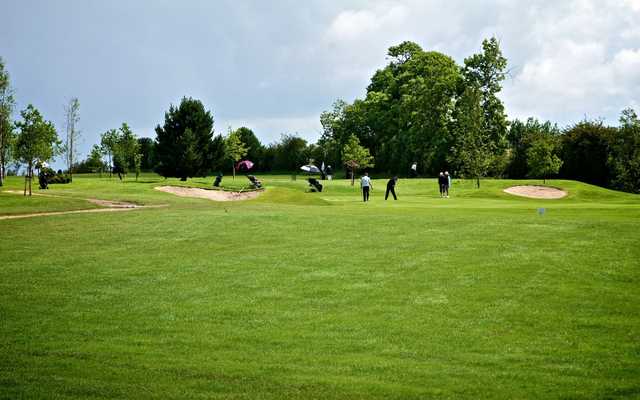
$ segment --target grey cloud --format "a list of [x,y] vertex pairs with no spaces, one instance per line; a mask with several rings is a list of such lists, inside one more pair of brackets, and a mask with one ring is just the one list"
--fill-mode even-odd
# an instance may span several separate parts
[[74,95],[81,99],[81,126],[85,136],[83,152],[97,141],[99,133],[127,121],[141,136],[153,136],[153,127],[161,121],[169,103],[177,103],[183,95],[201,99],[214,113],[217,132],[225,133],[227,126],[249,125],[265,143],[276,139],[282,132],[296,132],[312,140],[318,137],[319,115],[337,98],[352,99],[363,94],[372,72],[385,65],[386,48],[403,40],[414,40],[427,49],[434,49],[452,55],[458,62],[479,49],[482,38],[498,35],[512,70],[512,78],[505,82],[504,98],[510,117],[537,116],[568,124],[586,115],[615,121],[622,106],[638,104],[640,43],[640,5],[638,0],[607,1],[579,0],[562,2],[496,0],[483,2],[454,0],[356,1],[340,2],[318,1],[301,2],[289,1],[98,1],[64,0],[58,1],[8,0],[4,8],[7,15],[0,26],[0,54],[7,63],[21,108],[32,102],[61,128],[64,102]]

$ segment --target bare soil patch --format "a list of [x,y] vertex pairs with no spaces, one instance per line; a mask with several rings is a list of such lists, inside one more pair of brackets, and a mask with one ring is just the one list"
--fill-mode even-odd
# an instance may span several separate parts
[[263,191],[233,192],[218,190],[209,190],[200,188],[169,186],[154,187],[155,189],[160,191],[173,194],[181,197],[202,198],[217,201],[237,201],[253,199],[258,197]]
[[166,207],[166,205],[155,205],[151,206],[139,206],[123,208],[124,207],[116,208],[106,208],[88,209],[67,211],[49,212],[10,215],[0,216],[0,220],[9,219],[16,219],[34,217],[43,216],[64,215],[68,214],[91,213],[113,212],[128,211],[135,209]]
[[514,195],[524,197],[540,199],[557,199],[565,197],[568,193],[565,191],[557,188],[545,186],[525,185],[519,186],[514,186],[504,189],[504,192]]
[[[87,201],[105,208],[89,209],[85,209],[66,211],[60,211],[36,213],[22,214],[8,215],[0,216],[0,220],[7,219],[15,219],[32,217],[43,216],[60,215],[82,213],[93,213],[108,212],[127,211],[135,209],[165,207],[168,205],[156,205],[144,206],[132,203],[90,198],[92,199],[84,199]],[[48,197],[55,197],[62,198],[66,196],[53,195],[41,193],[33,193],[33,195]],[[7,190],[3,192],[22,195],[24,192],[11,190]]]
[[145,207],[132,203],[106,200],[96,199],[91,198],[86,200],[92,203],[103,207],[114,208],[119,208],[117,209],[124,208],[126,209],[131,208],[138,208]]

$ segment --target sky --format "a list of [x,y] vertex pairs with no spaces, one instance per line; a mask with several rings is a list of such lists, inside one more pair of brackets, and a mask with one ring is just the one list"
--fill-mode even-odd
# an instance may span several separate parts
[[560,1],[516,0],[399,0],[395,1],[355,0],[257,1],[193,0],[59,0],[53,1],[3,0],[0,28],[0,54],[11,77],[19,111],[32,102],[64,137],[64,106],[73,97],[80,98],[81,151],[83,158],[102,132],[127,122],[139,137],[155,137],[154,128],[163,122],[165,110],[185,96],[200,99],[214,116],[216,133],[226,133],[229,127],[249,126],[265,145],[279,139],[282,133],[296,133],[313,143],[321,134],[319,115],[337,99],[352,100],[363,97],[372,74],[387,64],[386,49],[407,39],[416,42],[426,50],[443,51],[462,65],[464,58],[481,50],[482,39],[496,36],[509,63],[509,75],[501,93],[509,119],[533,117],[556,122],[561,128],[587,118],[599,118],[614,126],[622,109],[630,106],[640,112],[640,0],[564,0]]

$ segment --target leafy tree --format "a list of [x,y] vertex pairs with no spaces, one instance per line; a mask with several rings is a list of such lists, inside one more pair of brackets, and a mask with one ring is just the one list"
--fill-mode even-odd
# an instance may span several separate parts
[[359,139],[354,135],[352,135],[344,146],[342,153],[342,159],[351,172],[351,185],[354,184],[356,169],[365,169],[374,166],[374,159],[371,155],[368,149],[360,145]]
[[100,177],[105,168],[105,164],[102,159],[103,155],[101,146],[97,145],[93,145],[88,156],[85,160],[74,165],[74,170],[78,173],[91,173],[100,172]]
[[6,176],[6,166],[11,158],[12,143],[15,138],[15,134],[11,117],[15,103],[13,95],[13,91],[10,86],[9,75],[5,68],[2,58],[0,58],[0,186],[3,186],[3,182]]
[[[183,98],[177,108],[172,105],[165,114],[164,126],[156,126],[156,154],[157,160],[156,171],[166,177],[173,176],[185,180],[189,177],[207,175],[212,169],[217,160],[212,159],[214,152],[211,151],[213,132],[213,118],[210,112],[206,110],[201,102],[192,98]],[[191,133],[186,137],[187,128]],[[193,164],[184,164],[189,160]],[[196,154],[186,154],[194,151]]]
[[318,145],[323,148],[328,157],[327,161],[335,165],[341,165],[341,160],[342,142],[346,140],[345,133],[346,131],[343,127],[343,122],[345,119],[345,111],[348,105],[345,101],[339,99],[334,102],[332,106],[332,110],[322,112],[320,116],[320,120],[323,130],[321,137],[318,142]]
[[544,182],[546,183],[546,178],[554,174],[557,174],[562,165],[562,161],[557,155],[557,146],[555,138],[551,136],[541,136],[535,139],[527,151],[527,161],[529,169],[529,175],[532,177],[542,177]]
[[138,139],[139,151],[141,155],[141,162],[140,169],[143,171],[150,171],[154,169],[155,163],[155,144],[152,138],[143,137]]
[[93,145],[93,146],[87,159],[87,164],[96,169],[101,173],[104,169],[104,164],[102,160],[103,153],[101,147],[97,145]]
[[287,171],[298,171],[301,165],[307,163],[307,153],[306,155],[307,141],[298,136],[297,135],[281,135],[281,141],[275,146],[274,163],[274,167],[276,170]]
[[141,171],[142,155],[141,153],[136,153],[134,156],[134,167],[136,179],[137,182]]
[[130,170],[136,169],[136,156],[138,153],[138,143],[135,135],[126,123],[123,123],[119,129],[117,135],[117,140],[115,144],[113,156],[114,166],[120,177],[120,174],[126,176]]
[[276,143],[272,143],[265,147],[263,154],[263,159],[262,163],[263,167],[263,170],[267,171],[271,171],[277,169],[276,160],[279,145]]
[[356,136],[364,147],[368,148],[376,160],[377,168],[395,172],[408,169],[412,161],[417,161],[422,170],[434,171],[441,167],[451,142],[450,121],[455,97],[458,92],[461,80],[460,69],[452,58],[438,52],[422,50],[415,42],[404,42],[389,49],[390,63],[372,76],[365,100],[357,100],[351,105],[338,100],[331,110],[322,114],[321,121],[323,128],[322,142],[333,150],[333,158],[337,160],[342,149],[352,134]]
[[415,76],[402,86],[405,93],[402,97],[400,125],[407,134],[407,138],[398,139],[399,148],[405,150],[396,154],[396,159],[401,161],[402,166],[408,166],[411,161],[416,161],[425,171],[434,173],[440,169],[446,160],[446,151],[450,146],[452,139],[450,129],[450,117],[453,111],[453,100],[457,92],[460,79],[459,68],[451,58],[438,52],[426,52],[405,65],[412,67],[415,62]]
[[229,128],[229,133],[225,141],[224,150],[225,148],[225,156],[228,160],[232,161],[233,179],[235,179],[236,163],[239,161],[247,154],[248,150],[245,144],[241,141],[239,133],[237,130],[234,131]]
[[29,195],[32,196],[32,188],[33,170],[36,163],[48,161],[56,155],[59,151],[60,142],[56,131],[53,124],[49,121],[45,121],[40,113],[33,105],[29,104],[25,110],[21,111],[22,121],[15,122],[19,132],[15,142],[14,152],[16,159],[27,165],[27,172],[25,178],[24,196],[26,196],[28,186]]
[[392,65],[401,65],[409,61],[414,57],[422,53],[423,51],[421,47],[417,44],[413,42],[409,41],[404,41],[398,45],[390,47],[388,50],[388,56],[392,59],[391,62]]
[[500,150],[505,148],[508,123],[502,101],[496,96],[502,89],[501,82],[507,77],[507,60],[502,54],[498,40],[494,37],[482,41],[483,52],[472,55],[464,60],[463,74],[465,79],[465,86],[474,86],[480,88],[482,94],[483,122],[483,129],[489,138],[492,151]]
[[113,170],[114,166],[113,161],[113,156],[115,152],[118,139],[118,133],[116,129],[112,129],[101,134],[101,149],[103,153],[107,155],[108,159],[108,163],[109,175],[111,177]]
[[602,186],[610,185],[611,176],[609,162],[609,156],[611,152],[611,143],[616,133],[615,128],[605,126],[602,121],[589,121],[585,120],[578,123],[565,130],[561,138],[561,149],[560,156],[563,161],[560,174],[564,178],[573,179]]
[[188,127],[181,138],[182,144],[184,151],[182,154],[183,158],[181,161],[182,169],[182,180],[186,180],[186,176],[195,176],[197,165],[201,165],[201,160],[202,154],[198,150],[196,137],[193,131]]
[[65,108],[65,117],[66,141],[64,149],[66,153],[66,158],[69,177],[72,179],[73,167],[76,161],[77,154],[77,146],[80,136],[80,131],[76,128],[80,118],[79,111],[80,104],[78,98],[72,98],[69,103]]
[[542,122],[534,118],[528,118],[525,122],[515,119],[511,124],[507,136],[510,152],[510,160],[507,169],[507,175],[513,179],[521,179],[529,176],[529,167],[527,161],[527,151],[533,142],[539,137],[556,136],[560,136],[560,131],[556,125],[549,121]]
[[454,116],[454,129],[456,137],[455,142],[451,150],[449,161],[460,170],[462,174],[476,179],[477,188],[480,188],[480,178],[486,175],[492,160],[493,153],[488,136],[483,129],[483,122],[484,116],[481,104],[481,93],[479,89],[469,85],[465,90],[462,95],[457,101]]
[[635,193],[640,193],[640,121],[636,113],[633,109],[629,108],[622,111],[620,119],[620,125],[612,141],[612,150],[609,157],[609,165],[611,165],[613,174],[612,183],[615,188]]
[[247,151],[246,158],[250,160],[256,164],[255,169],[261,169],[263,168],[261,160],[264,147],[251,129],[245,127],[241,127],[237,129],[240,140],[247,146]]
[[225,159],[225,138],[221,135],[216,135],[213,139],[210,148],[210,159],[213,160],[212,171],[221,171],[224,169]]

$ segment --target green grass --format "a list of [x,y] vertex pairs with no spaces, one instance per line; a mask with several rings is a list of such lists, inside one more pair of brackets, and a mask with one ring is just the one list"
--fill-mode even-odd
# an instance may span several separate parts
[[[382,200],[385,181],[376,179],[371,203],[361,203],[358,190],[344,181],[327,182],[325,193],[305,193],[305,180],[291,181],[288,176],[260,176],[268,190],[255,201],[219,203],[201,199],[187,199],[153,190],[154,186],[181,183],[146,174],[137,182],[86,176],[75,176],[73,184],[52,186],[48,193],[64,197],[30,199],[0,192],[0,214],[83,208],[82,198],[98,198],[169,206],[116,213],[62,215],[0,221],[0,398],[203,398],[302,398],[452,398],[639,398],[640,386],[640,197],[570,181],[552,181],[548,184],[569,190],[569,197],[559,200],[532,200],[504,194],[501,189],[523,181],[483,181],[479,191],[469,182],[454,181],[451,199],[440,199],[435,180],[399,180],[397,202]],[[210,185],[213,178],[188,180],[188,186]],[[11,177],[5,189],[19,189],[21,180]]]

